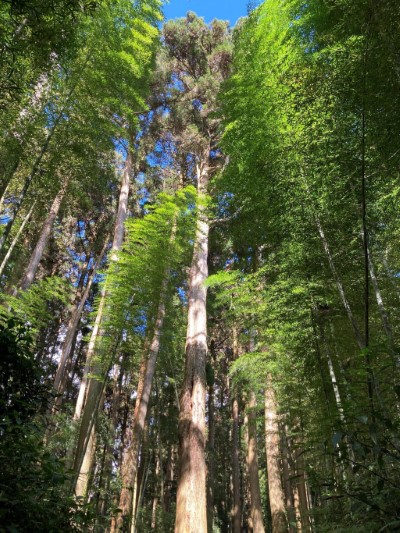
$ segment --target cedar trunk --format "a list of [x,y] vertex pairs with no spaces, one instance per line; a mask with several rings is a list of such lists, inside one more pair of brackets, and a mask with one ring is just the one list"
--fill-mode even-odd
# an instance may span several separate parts
[[253,533],[264,533],[262,509],[260,488],[258,470],[257,443],[256,428],[256,398],[255,394],[252,390],[249,395],[248,408],[248,416],[247,414],[248,424],[247,434],[248,440],[248,448],[247,461],[249,481],[251,506],[251,515],[253,526]]
[[150,346],[149,355],[147,360],[142,361],[141,370],[139,381],[138,391],[132,423],[132,429],[129,436],[129,441],[125,448],[121,470],[122,486],[119,503],[119,508],[121,511],[116,522],[116,531],[130,531],[130,523],[132,518],[133,508],[133,494],[135,481],[137,472],[138,456],[141,444],[151,393],[153,379],[155,371],[157,358],[160,346],[160,337],[163,325],[165,313],[165,303],[167,284],[167,278],[165,276],[160,296],[160,301],[156,323]]
[[284,496],[280,475],[279,462],[280,453],[279,446],[279,430],[278,425],[275,392],[272,385],[272,379],[269,374],[267,381],[265,392],[265,427],[266,449],[267,462],[268,484],[269,498],[272,521],[272,533],[285,533],[288,529],[285,513]]
[[[178,484],[175,533],[207,533],[206,490],[206,469],[205,452],[206,430],[205,416],[206,388],[205,370],[207,351],[207,326],[206,299],[207,291],[204,283],[208,275],[208,244],[209,224],[204,208],[200,207],[198,217],[197,228],[193,258],[189,276],[188,311],[188,321],[186,343],[186,354],[184,379],[180,402],[179,437],[179,446],[180,472]],[[197,168],[199,192],[204,192],[206,175]]]

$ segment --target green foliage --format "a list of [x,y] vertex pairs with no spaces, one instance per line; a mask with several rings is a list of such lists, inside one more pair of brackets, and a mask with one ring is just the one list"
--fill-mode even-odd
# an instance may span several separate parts
[[71,287],[65,279],[54,277],[52,278],[47,278],[35,284],[28,290],[17,296],[8,295],[4,295],[2,303],[4,306],[10,308],[19,321],[30,324],[32,334],[37,334],[41,327],[47,326],[55,318],[55,311],[58,306],[58,312],[60,312],[63,306],[67,304],[71,293]]
[[[229,156],[229,164],[216,182],[223,216],[233,221],[218,229],[219,241],[230,239],[219,260],[220,269],[208,283],[215,295],[213,313],[223,312],[247,343],[251,332],[256,332],[258,348],[265,352],[243,354],[230,368],[235,381],[252,379],[252,387],[262,387],[267,370],[272,372],[279,395],[280,411],[289,425],[296,427],[300,420],[306,453],[307,468],[320,508],[316,514],[317,526],[329,523],[332,530],[346,522],[346,527],[374,531],[399,517],[396,504],[398,455],[392,443],[398,434],[395,384],[398,332],[392,288],[398,287],[396,253],[388,271],[384,250],[391,250],[394,213],[390,201],[382,212],[382,199],[397,195],[399,121],[397,96],[391,92],[400,82],[394,66],[394,49],[385,36],[383,19],[391,25],[400,14],[393,1],[372,10],[367,2],[282,2],[267,0],[235,31],[233,72],[219,98],[224,119],[223,149]],[[366,312],[364,248],[362,236],[362,209],[366,206],[370,257],[378,274],[375,280],[370,272],[369,308]],[[357,340],[345,304],[349,308],[357,328],[363,336],[367,312],[371,340],[367,349]],[[374,375],[373,408],[367,391],[368,373]],[[323,464],[328,458],[336,467],[333,476]],[[373,430],[359,422],[365,417],[375,421]],[[388,94],[381,92],[385,77],[388,81]],[[391,328],[384,323],[382,305]],[[334,379],[341,397],[334,394]],[[339,508],[344,519],[337,519]]]
[[143,340],[145,333],[152,330],[159,304],[159,296],[166,277],[168,281],[168,291],[166,301],[170,301],[174,294],[184,282],[184,267],[190,260],[195,228],[197,196],[195,189],[190,186],[172,195],[159,194],[154,204],[146,206],[148,213],[141,219],[131,219],[126,222],[127,236],[122,250],[118,255],[118,259],[111,262],[105,282],[108,298],[108,312],[104,324],[110,335],[110,342],[118,336],[120,331],[124,331],[127,335],[125,342],[135,342],[135,338]]
[[56,532],[61,531],[82,531],[76,524],[82,519],[72,499],[66,496],[65,489],[69,476],[64,464],[47,450],[43,443],[45,424],[43,415],[47,408],[50,396],[48,386],[43,383],[40,368],[34,354],[31,329],[18,319],[2,314],[0,318],[0,345],[2,356],[0,364],[0,513],[1,531],[7,532],[42,531]]

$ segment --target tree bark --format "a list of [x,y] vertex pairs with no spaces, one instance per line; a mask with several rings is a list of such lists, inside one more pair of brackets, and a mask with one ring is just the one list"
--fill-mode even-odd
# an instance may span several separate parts
[[326,256],[339,293],[353,331],[355,338],[360,349],[361,350],[365,349],[365,345],[363,337],[357,324],[349,303],[346,296],[343,285],[340,278],[335,266],[331,252],[325,234],[318,216],[314,219],[316,220],[317,227]]
[[[84,376],[79,393],[75,413],[75,419],[80,418],[86,396],[86,402],[84,409],[74,460],[74,471],[77,479],[86,454],[88,443],[92,432],[103,390],[104,380],[92,379],[88,380],[88,376],[89,370],[93,363],[93,358],[95,350],[96,339],[99,334],[105,306],[106,294],[106,290],[104,286],[101,293],[99,306],[88,349],[87,360],[85,367],[86,377]],[[128,208],[129,189],[130,171],[132,167],[132,152],[128,149],[121,185],[117,212],[115,222],[113,244],[111,256],[114,259],[117,253],[121,248],[124,236],[124,226],[120,223],[126,216]],[[95,374],[104,374],[104,370],[100,364],[96,362],[93,368]]]
[[252,390],[249,394],[249,398],[247,407],[248,411],[247,418],[248,422],[247,437],[247,463],[249,479],[251,515],[253,527],[253,533],[264,533],[263,516],[262,511],[261,496],[258,469],[256,422],[256,398],[255,394]]
[[[142,364],[142,373],[139,379],[138,395],[136,401],[129,441],[125,448],[121,469],[122,487],[118,506],[121,511],[116,521],[116,531],[129,531],[133,508],[133,492],[137,471],[139,449],[140,449],[145,423],[147,415],[156,363],[160,347],[160,338],[163,326],[165,313],[165,302],[168,282],[168,278],[164,277],[163,283],[160,295],[160,300],[156,322],[150,346],[149,354],[146,364]],[[143,385],[142,391],[139,390],[141,381]]]
[[304,457],[304,450],[300,447],[295,450],[295,460],[296,482],[297,490],[298,494],[299,510],[301,519],[302,529],[303,532],[311,531],[311,524],[310,520],[307,493],[305,474]]
[[66,365],[70,355],[71,349],[76,332],[81,316],[92,286],[98,268],[101,263],[107,248],[107,240],[106,240],[99,256],[89,275],[85,289],[78,304],[75,308],[70,318],[65,339],[63,343],[61,355],[54,381],[54,388],[61,394],[64,392],[65,386],[64,382]]
[[93,424],[90,434],[87,445],[87,450],[84,457],[76,482],[75,489],[75,494],[76,498],[84,501],[86,499],[89,482],[90,475],[94,459],[96,447],[96,434],[95,427]]
[[214,495],[215,473],[215,422],[214,411],[215,407],[214,404],[214,385],[210,384],[208,388],[208,441],[207,445],[208,457],[208,476],[207,489],[208,489],[207,498],[208,531],[213,532],[214,516]]
[[239,417],[239,404],[237,398],[234,398],[232,402],[232,416],[233,420],[232,441],[232,478],[233,492],[232,521],[233,533],[241,533],[241,506],[240,483],[240,440]]
[[280,452],[279,447],[279,432],[275,394],[272,382],[272,376],[268,374],[265,392],[265,427],[266,449],[267,462],[268,484],[269,498],[272,521],[272,533],[283,533],[287,532],[288,528],[285,512],[284,495],[281,482],[279,463]]
[[36,200],[32,205],[30,209],[24,219],[18,231],[9,247],[5,256],[0,266],[0,279],[2,275],[9,259],[21,235],[33,212],[34,208],[36,204]]
[[28,289],[33,282],[40,262],[52,231],[53,225],[61,206],[61,204],[67,189],[69,180],[67,179],[63,184],[53,202],[49,213],[43,225],[39,239],[32,254],[23,279],[21,283],[21,290],[24,291]]
[[[193,258],[189,278],[188,307],[188,321],[186,343],[186,356],[183,386],[180,401],[179,434],[179,475],[176,512],[175,533],[207,533],[206,490],[206,472],[205,449],[206,434],[205,413],[206,389],[205,368],[207,352],[207,325],[206,302],[207,290],[204,283],[208,275],[208,244],[209,224],[204,208],[200,205],[198,215],[197,228]],[[201,194],[206,191],[208,167],[201,169],[197,166],[198,189]]]
[[290,471],[289,464],[289,453],[286,433],[284,425],[282,423],[281,428],[281,432],[282,464],[283,476],[285,492],[285,504],[287,512],[289,524],[289,532],[292,533],[296,530],[294,526],[296,523],[296,516],[294,506],[294,500],[293,489],[291,481]]
[[[241,533],[241,514],[240,465],[240,438],[239,403],[236,394],[235,394],[232,401],[232,494],[233,498],[231,514],[232,518],[232,525],[233,533]],[[234,326],[232,334],[233,340],[232,344],[233,350],[233,360],[236,360],[239,356],[239,348],[237,332],[236,328]]]

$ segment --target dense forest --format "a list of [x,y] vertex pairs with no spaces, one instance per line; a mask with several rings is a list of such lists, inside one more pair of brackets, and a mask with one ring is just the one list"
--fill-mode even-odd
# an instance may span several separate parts
[[0,532],[216,533],[377,532],[400,531],[400,59],[400,4],[398,0],[272,0],[249,3],[248,14],[233,27],[221,19],[208,23],[191,11],[183,18],[164,21],[162,0],[2,0],[0,10]]

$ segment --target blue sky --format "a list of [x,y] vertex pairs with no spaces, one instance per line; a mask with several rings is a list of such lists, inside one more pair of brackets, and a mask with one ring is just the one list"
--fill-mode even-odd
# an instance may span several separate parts
[[247,8],[248,0],[170,0],[169,4],[166,4],[164,8],[166,19],[181,17],[185,15],[188,11],[192,11],[205,18],[206,22],[210,22],[214,18],[229,20],[232,26],[234,25],[238,18],[247,14]]

